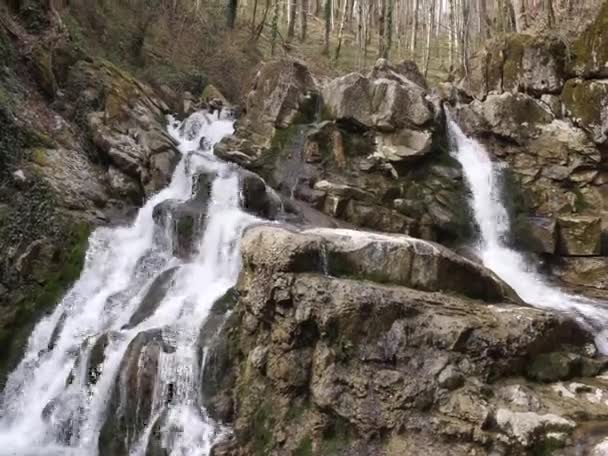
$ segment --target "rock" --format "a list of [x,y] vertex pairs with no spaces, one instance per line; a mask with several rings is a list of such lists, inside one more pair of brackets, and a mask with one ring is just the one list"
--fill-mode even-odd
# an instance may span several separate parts
[[388,135],[381,134],[377,136],[377,152],[385,159],[389,161],[408,161],[425,156],[431,151],[432,145],[432,134],[428,131],[422,131],[403,129],[397,133]]
[[536,136],[541,125],[549,123],[553,120],[553,115],[536,100],[530,96],[520,93],[512,93],[508,92],[498,95],[494,94],[488,95],[483,102],[475,101],[468,105],[456,110],[456,116],[460,126],[469,134],[481,135],[490,133],[499,137],[508,138],[520,144]]
[[368,128],[376,128],[383,131],[393,131],[407,126],[420,127],[433,119],[432,105],[425,99],[426,91],[419,86],[406,79],[395,80],[387,79],[369,79],[357,73],[352,73],[333,80],[323,87],[323,99],[332,117],[339,120],[353,121]]
[[282,59],[268,62],[260,68],[255,78],[252,91],[247,95],[246,108],[247,115],[244,120],[244,127],[257,134],[270,138],[275,128],[285,128],[294,123],[298,116],[306,116],[315,113],[317,102],[317,86],[307,67],[298,60]]
[[608,6],[604,3],[596,18],[578,38],[572,46],[573,56],[571,60],[569,70],[578,76],[586,78],[597,77],[608,77]]
[[44,48],[41,44],[38,44],[33,47],[31,56],[32,60],[32,66],[34,70],[34,76],[38,84],[46,96],[53,100],[58,90],[58,84],[53,71],[52,52]]
[[546,253],[553,254],[556,250],[557,239],[556,220],[551,218],[541,217],[529,217],[527,220],[530,230],[530,234],[532,238],[531,246],[533,251],[537,253]]
[[129,329],[136,326],[153,315],[164,298],[168,290],[174,283],[175,274],[178,268],[177,267],[173,267],[164,271],[156,277],[141,300],[139,307],[137,309],[132,315],[125,327]]
[[536,95],[548,93],[558,93],[563,86],[566,75],[565,63],[566,59],[566,47],[560,39],[543,36],[538,36],[522,34],[510,34],[490,42],[471,66],[472,72],[465,84],[466,90],[481,99],[493,91],[499,92],[520,91]]
[[604,144],[608,139],[608,116],[607,112],[608,100],[608,80],[593,80],[589,81],[578,79],[571,79],[566,84],[563,90],[561,97],[567,112],[572,118],[575,123],[589,133],[594,142],[598,144]]
[[31,161],[30,168],[37,174],[42,176],[58,196],[62,206],[71,209],[86,209],[105,206],[109,198],[107,194],[103,172],[100,168],[90,162],[82,151],[62,149],[49,149],[37,148],[31,150]]
[[155,387],[159,360],[161,352],[170,353],[173,349],[165,343],[160,330],[150,330],[139,334],[131,341],[120,364],[119,372],[112,390],[108,406],[108,412],[100,433],[98,450],[102,454],[111,454],[117,456],[127,456],[135,443],[134,438],[141,434],[151,419],[152,400]]
[[540,355],[533,360],[527,367],[527,375],[532,379],[536,381],[547,382],[551,382],[561,380],[566,380],[577,374],[576,370],[580,362],[580,357],[567,353],[556,352],[547,354]]
[[143,197],[141,188],[138,181],[127,175],[114,166],[110,165],[108,169],[108,174],[107,174],[109,185],[115,196],[122,198],[137,204],[141,202]]
[[381,58],[376,61],[376,62],[369,75],[369,79],[390,79],[395,80],[400,83],[405,79],[416,84],[425,89],[428,89],[427,81],[414,61],[410,60],[405,60],[395,65],[391,65],[387,59]]
[[601,250],[601,218],[592,216],[560,216],[558,219],[558,252],[563,255],[568,256],[595,256],[600,254]]
[[266,186],[266,183],[257,175],[248,171],[242,170],[239,177],[241,188],[241,195],[242,199],[241,203],[244,210],[265,219],[274,219],[281,210],[281,202],[279,197],[275,194],[273,190]]
[[154,207],[153,214],[153,218],[158,228],[155,234],[159,239],[160,243],[170,249],[174,255],[185,259],[189,258],[196,253],[196,249],[195,242],[198,238],[204,223],[207,211],[207,201],[193,200],[182,203],[176,200],[166,200]]
[[228,107],[230,104],[220,91],[212,84],[208,84],[203,91],[201,95],[200,101],[211,109],[214,110],[219,110],[223,107]]
[[531,412],[513,412],[507,409],[501,408],[496,413],[496,420],[498,427],[510,437],[514,439],[526,448],[550,438],[557,437],[556,433],[564,433],[563,437],[559,437],[560,442],[564,444],[568,434],[574,430],[575,424],[573,421],[564,418],[553,414],[546,414],[542,415]]
[[464,378],[460,372],[453,365],[449,365],[441,371],[437,379],[439,386],[451,390],[458,388],[464,384]]
[[[428,291],[451,291],[475,298],[494,300],[519,300],[512,290],[485,268],[469,261],[438,245],[405,236],[385,235],[344,230],[317,229],[300,233],[277,227],[260,226],[247,229],[242,241],[243,260],[280,271],[314,272],[326,269],[326,273],[340,277],[365,277]],[[258,252],[251,248],[254,244],[259,247]]]
[[576,286],[591,287],[601,289],[608,289],[608,258],[603,257],[593,258],[586,257],[570,258],[566,257],[560,259],[559,263],[553,266],[551,272],[560,279],[569,284]]

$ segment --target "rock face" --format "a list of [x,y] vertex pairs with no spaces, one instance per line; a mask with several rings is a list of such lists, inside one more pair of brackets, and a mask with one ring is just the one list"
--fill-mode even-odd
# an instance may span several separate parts
[[[318,117],[306,115],[309,111],[299,104],[298,115],[290,115],[291,124],[274,123],[271,143],[258,139],[259,131],[255,125],[258,119],[275,119],[276,110],[257,102],[238,123],[236,134],[216,146],[215,155],[238,164],[259,174],[286,199],[293,199],[349,224],[375,230],[407,234],[444,242],[456,242],[469,234],[472,230],[459,165],[448,155],[440,109],[431,102],[424,79],[411,61],[392,66],[381,58],[368,76],[354,73],[330,81],[320,88],[310,89],[309,93],[321,93],[324,100],[318,100]],[[268,63],[269,69],[260,71],[250,98],[257,100],[262,87],[273,87],[278,64],[288,67],[283,71],[292,71],[294,63]],[[297,99],[303,99],[305,91],[300,89]],[[309,80],[298,76],[295,81]],[[308,83],[298,85],[307,88]]]
[[[438,246],[402,236],[357,233],[341,230],[311,230],[303,232],[271,226],[250,227],[242,241],[243,271],[237,285],[238,299],[234,313],[222,332],[229,342],[226,378],[235,378],[212,396],[231,394],[236,438],[227,454],[299,454],[300,448],[312,448],[312,454],[331,454],[338,449],[346,454],[398,455],[423,452],[430,455],[501,454],[530,454],[568,445],[582,407],[594,414],[606,413],[606,404],[585,399],[586,379],[576,387],[558,383],[539,383],[527,374],[526,365],[547,363],[547,356],[568,356],[577,362],[561,379],[581,374],[583,366],[603,363],[585,353],[588,337],[570,321],[546,312],[503,302],[514,298],[508,288],[481,266],[477,266]],[[450,271],[461,271],[456,282],[440,277],[441,263]],[[604,395],[605,386],[588,386],[594,394]]]
[[263,66],[256,75],[252,90],[247,97],[246,108],[248,114],[246,122],[250,131],[266,138],[271,138],[275,127],[285,128],[292,124],[299,115],[314,115],[317,105],[317,89],[316,84],[308,69],[303,63],[293,60],[277,60]]

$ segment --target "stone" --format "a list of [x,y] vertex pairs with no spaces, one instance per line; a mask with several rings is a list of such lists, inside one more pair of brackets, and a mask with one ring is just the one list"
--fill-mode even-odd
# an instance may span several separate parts
[[608,258],[604,257],[576,257],[572,258],[566,257],[561,259],[559,263],[553,266],[551,270],[552,274],[561,280],[571,285],[596,288],[601,289],[608,289]]
[[138,181],[127,175],[114,166],[110,165],[109,167],[107,176],[109,185],[115,196],[128,200],[136,204],[142,202],[142,190]]
[[[266,226],[248,228],[242,239],[243,261],[267,265],[277,271],[319,271],[326,267],[327,273],[338,276],[368,277],[417,289],[431,291],[450,291],[476,298],[491,300],[519,300],[513,291],[489,271],[481,266],[469,261],[438,245],[406,236],[388,235],[341,230],[315,229],[300,233],[283,228]],[[253,245],[259,246],[259,253],[252,249]]]
[[255,78],[252,91],[247,95],[246,106],[247,115],[244,120],[244,126],[255,133],[270,138],[275,128],[286,128],[297,120],[298,116],[306,117],[310,113],[316,112],[318,90],[314,79],[305,64],[297,60],[289,59],[278,59],[265,64],[258,71]]
[[380,134],[376,136],[377,148],[376,153],[380,155],[385,159],[389,161],[410,161],[425,156],[431,151],[432,145],[432,134],[428,131],[420,131],[416,130],[402,129],[398,133],[392,134]]
[[595,143],[600,144],[605,144],[608,139],[608,80],[593,80],[571,79],[566,84],[563,90],[561,97],[567,112],[576,124],[588,132]]
[[604,3],[595,19],[572,45],[573,58],[572,58],[569,66],[569,70],[578,76],[586,78],[608,77],[608,6]]
[[545,414],[543,415],[532,412],[513,412],[507,409],[502,408],[497,410],[496,415],[496,422],[498,427],[509,436],[525,447],[529,447],[536,443],[543,442],[548,437],[555,437],[555,432],[564,433],[564,438],[575,429],[575,422],[553,414]]
[[528,377],[536,381],[545,382],[551,382],[561,380],[566,380],[577,374],[577,369],[580,362],[580,357],[566,353],[557,352],[553,353],[545,354],[537,356],[527,367],[526,373]]
[[554,218],[540,217],[527,217],[527,225],[530,230],[530,235],[532,238],[531,246],[533,252],[540,253],[545,253],[554,254],[556,250],[557,240],[556,220]]
[[463,375],[459,372],[457,368],[452,365],[449,365],[440,372],[437,379],[439,386],[451,390],[458,388],[464,384],[464,379]]
[[239,178],[241,189],[241,195],[242,199],[241,203],[244,210],[265,219],[275,219],[281,209],[281,200],[271,188],[267,187],[265,182],[257,175],[248,171],[241,170]]
[[560,216],[558,219],[558,251],[561,255],[570,256],[598,256],[601,252],[601,218],[592,216]]
[[155,235],[160,245],[171,251],[173,255],[177,256],[183,259],[188,259],[196,253],[196,248],[195,243],[203,227],[208,208],[208,201],[192,200],[185,202],[170,199],[162,202],[154,207],[152,216],[156,226]]
[[141,300],[138,308],[132,315],[125,327],[128,329],[136,326],[153,315],[156,311],[161,303],[170,287],[174,285],[174,277],[178,267],[173,267],[164,271],[158,275],[150,286]]
[[426,91],[416,84],[406,79],[371,79],[357,73],[352,73],[331,81],[323,87],[323,98],[329,112],[334,119],[352,121],[368,128],[376,128],[383,131],[393,131],[407,126],[422,127],[433,119],[432,105],[425,99]]

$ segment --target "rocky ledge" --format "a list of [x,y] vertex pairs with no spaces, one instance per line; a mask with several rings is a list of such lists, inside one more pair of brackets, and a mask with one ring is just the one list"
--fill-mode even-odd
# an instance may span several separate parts
[[597,355],[590,337],[569,319],[521,305],[511,289],[489,271],[437,245],[409,237],[325,229],[299,231],[286,227],[264,225],[249,228],[242,241],[243,271],[231,299],[234,311],[212,346],[202,379],[209,411],[216,419],[234,425],[234,439],[216,446],[213,454],[302,455],[397,455],[425,453],[429,455],[542,454],[580,441],[585,425],[608,415],[608,380],[598,375],[607,367],[606,359]]

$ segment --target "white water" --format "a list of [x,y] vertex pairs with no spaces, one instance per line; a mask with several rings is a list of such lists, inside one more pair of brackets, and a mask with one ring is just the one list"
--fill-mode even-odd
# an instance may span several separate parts
[[[225,431],[208,417],[200,405],[200,362],[197,357],[197,337],[213,303],[235,284],[240,267],[239,243],[243,230],[256,219],[241,211],[238,177],[235,167],[218,160],[209,152],[213,144],[233,131],[233,121],[218,114],[212,117],[202,112],[193,115],[182,124],[171,120],[168,132],[179,141],[182,157],[168,186],[150,199],[141,209],[132,225],[112,228],[98,228],[91,236],[82,275],[51,315],[39,322],[30,337],[24,359],[8,379],[0,406],[0,454],[22,456],[64,455],[93,456],[98,453],[97,443],[121,360],[130,342],[141,332],[154,328],[162,328],[163,340],[176,349],[172,354],[161,353],[152,402],[152,418],[167,409],[167,417],[163,430],[163,440],[170,448],[172,456],[207,455],[213,442]],[[192,176],[201,168],[216,172],[204,230],[192,261],[187,262],[172,256],[170,229],[164,231],[156,227],[152,217],[154,207],[165,200],[189,200],[193,190]],[[123,329],[156,277],[173,266],[178,268],[170,287],[155,313],[131,329]],[[94,342],[106,332],[111,335],[96,384],[87,383],[85,364]],[[136,439],[138,443],[130,446],[131,456],[143,455],[153,420]],[[171,384],[173,400],[166,404],[167,388]],[[205,150],[198,150],[201,137],[207,138]],[[48,349],[54,330],[56,334],[54,345]],[[70,373],[74,376],[70,384],[65,381]],[[50,402],[54,407],[42,413]]]
[[596,334],[596,344],[602,353],[608,353],[608,340],[607,336],[608,320],[608,303],[593,300],[569,294],[549,284],[526,260],[522,254],[508,247],[505,240],[509,233],[510,223],[508,214],[500,198],[499,169],[482,145],[473,139],[466,136],[456,124],[450,120],[449,125],[450,136],[454,147],[452,153],[462,166],[465,179],[471,191],[471,204],[480,235],[477,246],[478,254],[484,265],[494,272],[512,287],[525,302],[535,307],[559,311],[571,315]]

